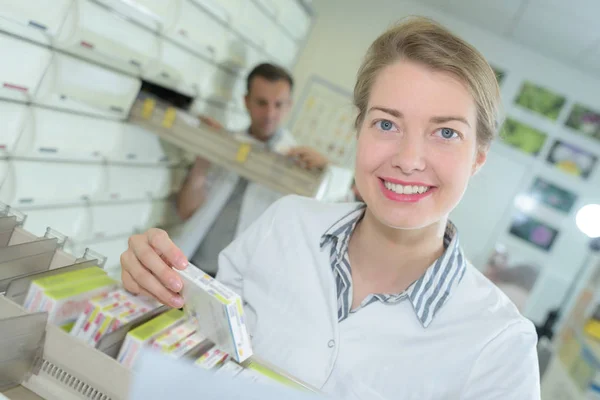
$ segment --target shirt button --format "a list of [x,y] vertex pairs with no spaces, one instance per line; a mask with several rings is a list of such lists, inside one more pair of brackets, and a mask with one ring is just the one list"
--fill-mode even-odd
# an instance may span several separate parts
[[334,340],[330,340],[328,343],[328,347],[331,348],[333,348],[335,346],[335,342]]

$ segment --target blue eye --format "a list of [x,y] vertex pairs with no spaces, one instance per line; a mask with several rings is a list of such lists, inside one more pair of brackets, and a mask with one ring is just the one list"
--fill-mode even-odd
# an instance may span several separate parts
[[394,125],[391,121],[387,120],[380,120],[382,121],[377,121],[376,126],[380,129],[384,131],[390,131],[394,129]]
[[457,132],[452,129],[448,128],[442,128],[438,130],[440,136],[445,139],[452,139],[458,137],[458,136]]

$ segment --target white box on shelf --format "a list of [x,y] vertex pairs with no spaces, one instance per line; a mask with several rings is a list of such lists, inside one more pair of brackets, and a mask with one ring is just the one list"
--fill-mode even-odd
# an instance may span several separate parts
[[141,201],[141,202],[117,204],[110,204],[96,205],[91,207],[92,225],[91,236],[86,239],[93,240],[101,240],[105,238],[117,236],[130,235],[136,230],[144,231],[149,221],[152,208],[152,201]]
[[0,121],[2,121],[2,128],[0,131],[0,154],[11,154],[19,140],[21,134],[28,122],[30,115],[30,111],[29,107],[23,104],[1,101],[0,102]]
[[162,32],[174,23],[178,10],[181,6],[181,3],[187,0],[171,0],[167,1],[163,0],[95,0],[105,5],[127,18],[130,18],[149,29],[158,33]]
[[99,194],[97,198],[101,200],[140,200],[153,198],[158,199],[167,197],[171,191],[171,169],[166,166],[140,166],[118,165],[108,165],[108,183],[107,190],[103,193]]
[[169,38],[173,40],[195,53],[200,54],[208,59],[218,61],[222,60],[227,50],[229,31],[225,26],[202,8],[188,1],[182,3],[178,17],[174,25],[164,34]]
[[57,162],[41,162],[21,160],[9,160],[6,176],[0,188],[0,201],[17,207],[74,204],[82,204],[97,193],[100,189],[105,178],[106,171],[103,165],[90,163],[86,164],[63,163]]
[[49,64],[52,54],[51,50],[47,48],[35,45],[13,37],[0,33],[0,51],[2,54],[2,61],[0,64],[0,98],[21,101],[30,101],[36,91]]
[[140,163],[165,164],[177,160],[170,160],[164,150],[161,143],[160,138],[151,132],[137,125],[126,123],[120,124],[120,136],[116,147],[112,149],[107,155],[107,159],[110,161],[136,164]]
[[63,28],[55,43],[56,47],[90,60],[138,76],[143,68],[158,58],[160,44],[158,36],[141,27],[134,24],[102,6],[88,0],[74,0],[73,6],[69,11]]
[[190,0],[194,3],[198,5],[218,19],[224,23],[231,24],[236,15],[240,12],[240,7],[243,0]]
[[28,0],[0,0],[0,29],[25,38],[44,44],[51,44],[53,37],[57,35],[62,25],[69,8],[71,0],[54,0],[50,1]]
[[311,19],[304,9],[300,6],[296,0],[281,0],[283,4],[280,8],[280,12],[278,18],[280,23],[295,39],[300,41],[305,39],[311,24]]
[[34,102],[39,104],[87,114],[118,119],[126,118],[141,86],[141,80],[126,75],[111,71],[96,65],[62,54],[54,53],[53,59],[35,97]]
[[90,209],[81,205],[74,207],[63,207],[22,210],[27,216],[25,223],[25,228],[30,232],[40,237],[44,236],[47,228],[49,227],[65,235],[71,240],[77,241],[89,236],[89,232],[92,222]]
[[29,119],[13,152],[14,156],[39,159],[60,160],[70,160],[101,161],[104,155],[109,153],[118,146],[122,135],[123,124],[117,121],[97,118],[65,112],[57,111],[39,107],[30,107]]
[[247,1],[242,3],[240,12],[234,20],[232,26],[242,36],[260,49],[264,49],[266,42],[268,32],[267,29],[272,23],[271,19],[252,1]]

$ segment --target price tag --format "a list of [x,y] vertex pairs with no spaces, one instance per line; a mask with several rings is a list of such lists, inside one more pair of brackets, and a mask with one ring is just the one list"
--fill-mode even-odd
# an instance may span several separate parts
[[239,163],[245,163],[251,150],[251,146],[247,143],[242,143],[238,149],[238,151],[236,157],[236,161]]
[[166,128],[171,128],[173,125],[175,121],[176,117],[176,109],[173,107],[169,107],[165,112],[165,114],[162,122],[162,126]]
[[148,119],[150,118],[154,110],[155,106],[156,103],[154,99],[146,99],[143,104],[142,115],[143,118]]

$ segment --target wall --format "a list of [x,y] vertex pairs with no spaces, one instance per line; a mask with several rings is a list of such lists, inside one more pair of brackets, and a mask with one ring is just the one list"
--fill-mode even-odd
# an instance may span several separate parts
[[[426,15],[441,22],[476,46],[493,65],[506,70],[507,76],[502,85],[502,92],[506,114],[543,130],[549,137],[538,158],[526,155],[501,143],[494,143],[486,168],[474,179],[463,201],[452,215],[461,232],[461,240],[469,257],[478,268],[482,268],[497,240],[506,244],[523,257],[538,261],[543,267],[524,312],[536,322],[542,322],[548,309],[559,304],[568,286],[573,280],[585,256],[588,240],[575,226],[574,213],[581,206],[590,202],[600,202],[600,165],[588,180],[581,180],[558,171],[543,161],[554,139],[558,137],[600,155],[600,142],[587,139],[562,127],[573,102],[580,102],[600,111],[600,81],[500,37],[463,22],[440,11],[408,1],[386,0],[367,2],[360,0],[344,0],[343,9],[338,1],[314,0],[318,17],[294,71],[298,84],[296,99],[314,74],[346,90],[352,91],[356,71],[363,55],[370,43],[389,25],[408,15]],[[510,220],[515,210],[514,197],[528,188],[536,176],[541,176],[577,193],[580,197],[570,214],[562,215],[542,207],[529,210],[533,216],[550,222],[561,231],[550,252],[541,251],[508,234]],[[555,124],[512,103],[524,79],[566,95],[567,103]]]

